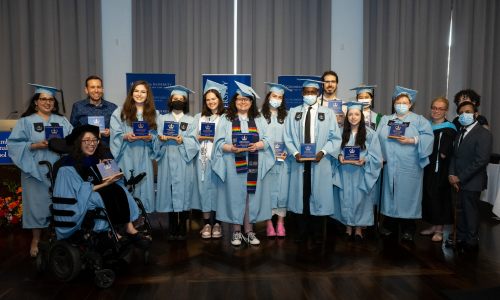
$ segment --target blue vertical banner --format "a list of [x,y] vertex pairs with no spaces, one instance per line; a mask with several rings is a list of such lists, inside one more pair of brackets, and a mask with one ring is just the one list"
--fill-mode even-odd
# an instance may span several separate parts
[[[297,106],[302,105],[303,101],[302,92],[302,86],[303,82],[296,79],[311,79],[321,81],[321,76],[309,76],[283,75],[278,77],[278,83],[283,85],[290,89],[292,92],[286,91],[285,92],[286,106],[287,110]],[[322,94],[321,88],[321,84],[319,93]]]
[[11,133],[10,131],[4,132],[6,131],[2,131],[1,133],[0,131],[0,164],[13,164],[13,162],[8,153],[7,143],[7,139],[8,139]]
[[155,104],[156,109],[162,114],[168,113],[167,105],[168,99],[171,93],[164,88],[175,85],[175,74],[148,73],[126,73],[127,90],[127,94],[134,82],[139,81],[144,81],[148,82],[151,87],[153,93]]
[[[225,108],[228,108],[228,103],[233,95],[235,94],[238,88],[235,81],[237,81],[246,85],[251,86],[251,74],[235,74],[237,75],[229,74],[203,74],[202,83],[203,81],[202,93],[205,86],[207,79],[208,79],[217,83],[225,85],[228,89],[226,94],[223,100]],[[199,98],[202,99],[202,97]]]

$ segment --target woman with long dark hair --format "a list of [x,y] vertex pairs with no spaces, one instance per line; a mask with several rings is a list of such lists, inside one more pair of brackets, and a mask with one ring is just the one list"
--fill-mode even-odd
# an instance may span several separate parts
[[[150,85],[144,81],[137,81],[132,84],[124,103],[123,107],[119,107],[113,112],[110,123],[111,130],[110,147],[111,152],[119,167],[123,170],[125,178],[129,179],[131,174],[130,170],[134,170],[134,176],[146,171],[147,176],[137,185],[133,196],[140,199],[148,213],[154,212],[155,206],[155,197],[153,167],[152,161],[156,156],[154,146],[157,145],[158,133],[159,114],[155,107],[153,95]],[[136,137],[133,132],[133,121],[148,121],[149,136],[145,137]]]
[[[255,99],[257,95],[252,88],[236,81],[239,88],[232,97],[225,115],[221,119],[215,134],[212,156],[212,166],[213,170],[219,178],[217,182],[218,191],[217,210],[217,219],[224,222],[233,223],[233,234],[231,243],[236,246],[240,245],[242,239],[249,244],[256,245],[260,244],[253,231],[253,223],[271,219],[270,202],[263,197],[263,188],[262,180],[266,174],[273,166],[275,161],[272,138],[267,131],[267,123],[258,111]],[[237,137],[238,133],[252,133],[252,140],[247,151],[237,148]],[[244,230],[241,234],[241,227],[244,223]]]
[[[188,158],[182,154],[185,150],[183,146],[188,127],[193,121],[193,117],[187,114],[189,106],[187,95],[195,92],[179,85],[167,87],[171,94],[167,103],[169,113],[160,116],[160,124],[158,132],[159,140],[159,147],[156,158],[158,162],[157,194],[156,207],[156,212],[169,212],[169,231],[167,237],[168,240],[185,240],[187,236],[187,227],[186,222],[189,216],[191,195],[192,195],[194,171],[193,160]],[[178,126],[178,135],[174,138],[166,136],[166,132],[169,128],[165,128],[165,122],[176,122]],[[166,123],[170,126],[177,127],[172,123]]]
[[202,112],[196,115],[188,130],[187,135],[184,140],[182,153],[190,160],[194,159],[195,177],[193,181],[193,191],[191,201],[191,209],[201,210],[203,214],[204,224],[202,230],[200,231],[201,237],[205,239],[222,237],[222,232],[220,224],[214,219],[211,223],[211,213],[215,214],[217,197],[217,175],[212,170],[212,159],[213,139],[202,137],[200,133],[203,125],[207,126],[207,123],[212,123],[216,132],[220,120],[225,111],[223,100],[227,91],[227,87],[207,79],[204,90]]
[[38,165],[39,161],[47,161],[53,164],[59,159],[59,155],[48,151],[48,143],[45,130],[46,126],[63,126],[63,136],[68,135],[73,128],[67,119],[59,113],[59,104],[54,95],[61,90],[52,87],[30,84],[37,87],[34,96],[30,99],[28,107],[14,128],[7,142],[9,154],[15,165],[21,169],[21,185],[23,193],[23,215],[22,220],[23,228],[32,229],[33,235],[30,251],[31,257],[36,257],[38,252],[38,243],[40,239],[42,229],[49,225],[46,219],[50,214],[49,207],[51,203],[49,192],[50,182],[46,175],[48,171],[47,167]]
[[264,190],[263,197],[270,197],[272,212],[272,216],[277,215],[277,222],[276,231],[271,220],[267,220],[267,236],[285,236],[284,218],[286,215],[287,210],[290,164],[291,156],[288,160],[284,150],[283,133],[285,119],[288,113],[286,107],[285,94],[285,90],[292,91],[283,85],[266,82],[271,88],[264,101],[261,111],[261,113],[268,123],[268,131],[273,139],[273,146],[275,151],[276,161],[274,166],[268,173],[263,181]]
[[[333,217],[346,225],[346,231],[342,237],[343,242],[352,239],[357,243],[363,243],[363,238],[361,230],[363,226],[370,226],[374,224],[373,205],[370,193],[379,176],[382,165],[382,156],[378,136],[374,130],[366,126],[363,112],[363,108],[369,104],[353,101],[342,104],[347,106],[347,116],[345,120],[343,128],[341,128],[342,135],[341,154],[332,163],[335,169],[334,174],[335,213]],[[359,147],[359,160],[346,160],[353,148],[345,148],[349,146]],[[353,233],[353,227],[355,227],[355,233]]]

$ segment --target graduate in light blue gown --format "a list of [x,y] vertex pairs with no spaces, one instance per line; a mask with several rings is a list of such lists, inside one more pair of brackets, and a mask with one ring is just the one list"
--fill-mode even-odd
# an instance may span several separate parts
[[24,112],[11,133],[7,143],[9,154],[15,165],[21,169],[21,185],[23,193],[23,215],[22,220],[23,228],[33,229],[33,237],[30,250],[30,256],[36,257],[38,250],[38,242],[43,228],[48,227],[48,223],[46,219],[50,214],[49,208],[51,201],[49,193],[50,181],[46,176],[48,169],[45,165],[41,166],[37,163],[41,161],[47,161],[53,164],[61,157],[48,150],[48,141],[46,141],[45,126],[62,126],[64,136],[68,135],[73,127],[66,118],[59,113],[59,103],[55,96],[61,90],[50,87],[30,84],[37,87],[35,94],[30,100],[28,109]]
[[[291,161],[291,168],[288,203],[287,209],[295,213],[297,232],[294,238],[295,243],[306,242],[310,226],[313,232],[313,242],[318,243],[324,243],[323,228],[324,216],[334,214],[333,184],[333,171],[331,162],[333,157],[338,157],[341,143],[341,138],[335,114],[329,107],[320,106],[317,100],[320,82],[312,80],[305,80],[302,86],[303,104],[290,110],[285,123],[284,136],[285,147],[288,157]],[[301,161],[301,143],[315,143],[317,155],[313,161]]]
[[[195,173],[195,177],[193,181],[193,190],[190,204],[192,209],[201,210],[203,213],[204,225],[200,233],[202,238],[206,239],[211,238],[218,238],[222,237],[221,227],[215,216],[217,197],[217,176],[212,170],[212,160],[211,156],[213,147],[213,136],[211,139],[200,136],[202,125],[207,125],[203,123],[212,123],[216,130],[221,117],[225,112],[223,100],[227,91],[227,87],[207,79],[204,90],[202,112],[197,114],[188,129],[188,133],[184,138],[182,154],[188,160],[194,160]],[[213,215],[214,222],[211,222],[212,216]]]
[[[338,157],[333,159],[334,176],[335,184],[334,188],[335,210],[333,217],[346,225],[346,231],[341,240],[346,241],[353,238],[356,243],[363,243],[362,226],[370,226],[374,224],[373,206],[371,196],[371,192],[379,176],[382,164],[382,156],[377,133],[373,130],[366,126],[362,107],[370,105],[369,104],[352,101],[343,104],[347,106],[347,116],[342,130],[342,138],[341,153]],[[355,146],[359,147],[359,161],[347,160],[349,157],[349,152],[345,146]],[[355,225],[355,235],[351,231]]]
[[[253,223],[271,219],[271,205],[268,198],[263,197],[263,179],[276,162],[273,147],[273,141],[267,130],[268,125],[265,119],[261,117],[254,99],[259,97],[252,88],[236,81],[239,88],[232,97],[225,115],[220,120],[216,131],[212,156],[212,169],[218,177],[217,184],[218,192],[217,207],[217,219],[224,222],[233,223],[233,235],[231,241],[233,245],[240,245],[242,239],[251,244],[256,245],[260,243],[253,231]],[[236,147],[236,137],[238,133],[252,133],[252,141],[249,147],[249,151],[242,151]],[[245,232],[241,235],[241,227],[243,223]]]
[[[429,162],[428,156],[432,153],[434,137],[430,122],[422,116],[408,111],[416,99],[417,91],[396,86],[393,103],[396,113],[382,118],[378,127],[377,132],[380,141],[383,159],[388,162],[383,169],[384,174],[383,181],[381,207],[381,213],[385,215],[384,222],[384,228],[380,233],[385,236],[392,235],[397,236],[400,225],[403,236],[402,240],[410,241],[416,229],[415,219],[421,218],[422,214],[423,170]],[[400,139],[388,138],[392,123],[406,125],[405,135]]]
[[[122,225],[127,229],[123,232],[131,239],[148,239],[141,233],[137,232],[131,222],[138,218],[139,209],[135,201],[124,186],[122,178],[124,174],[119,174],[103,179],[96,165],[100,162],[104,155],[104,149],[99,137],[99,127],[90,125],[83,125],[73,130],[71,134],[66,137],[66,144],[72,147],[71,152],[64,159],[58,172],[54,188],[53,198],[55,213],[54,218],[55,222],[57,239],[61,240],[69,237],[80,228],[87,211],[98,207],[105,208],[114,226]],[[106,220],[95,219],[93,228],[95,232],[107,231],[111,228]],[[64,216],[57,211],[70,211],[75,213],[71,216]],[[58,198],[63,198],[66,203],[62,203]],[[69,222],[62,226],[59,222]],[[66,201],[75,202],[71,204]],[[106,203],[110,204],[106,208]]]
[[[147,213],[152,213],[155,209],[155,196],[153,168],[152,160],[156,157],[155,147],[158,143],[159,114],[155,107],[153,95],[150,85],[144,81],[136,81],[130,88],[123,107],[119,107],[112,113],[110,124],[111,129],[110,148],[111,152],[117,163],[124,173],[125,178],[130,179],[131,171],[129,170],[134,170],[134,177],[145,171],[147,176],[137,185],[133,196],[141,200]],[[149,136],[145,137],[136,137],[133,132],[133,121],[148,121],[149,129]]]
[[[169,231],[167,237],[168,240],[186,240],[187,232],[186,222],[189,216],[191,195],[193,191],[194,167],[193,159],[188,159],[185,154],[187,146],[191,151],[191,148],[197,149],[197,145],[183,145],[184,137],[187,137],[187,130],[189,126],[193,121],[193,117],[187,114],[189,107],[188,94],[195,93],[182,86],[178,85],[167,87],[171,94],[168,100],[167,106],[170,113],[160,116],[160,127],[158,131],[159,137],[159,150],[156,157],[158,164],[157,193],[156,210],[161,213],[165,212],[169,212]],[[166,121],[178,123],[178,136],[172,137],[167,135]],[[175,124],[170,124],[173,128],[175,128]]]
[[262,116],[265,118],[268,124],[268,131],[273,139],[275,149],[276,161],[274,167],[271,169],[263,180],[264,190],[263,196],[270,198],[272,210],[272,215],[278,215],[276,231],[271,220],[267,220],[267,236],[285,236],[284,217],[286,217],[288,197],[291,159],[287,159],[286,151],[276,151],[276,147],[280,145],[284,146],[283,139],[283,131],[286,117],[288,113],[286,109],[285,90],[292,92],[286,86],[274,83],[270,83],[266,82],[271,88],[264,101],[261,111]]

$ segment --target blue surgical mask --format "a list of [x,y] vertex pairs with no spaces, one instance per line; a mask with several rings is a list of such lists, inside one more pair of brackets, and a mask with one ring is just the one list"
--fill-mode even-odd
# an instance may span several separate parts
[[269,102],[269,103],[273,108],[277,108],[281,106],[282,101],[281,101],[271,98]]
[[305,95],[307,96],[303,96],[303,101],[308,105],[313,105],[317,100],[317,96],[315,95]]
[[459,117],[459,121],[462,126],[467,126],[473,123],[474,121],[474,114],[466,113],[462,113]]
[[409,106],[406,104],[397,104],[395,108],[396,112],[401,115],[402,115],[406,114],[409,110]]

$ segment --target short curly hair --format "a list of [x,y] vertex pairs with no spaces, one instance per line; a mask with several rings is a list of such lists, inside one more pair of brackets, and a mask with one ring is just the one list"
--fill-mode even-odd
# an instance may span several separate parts
[[458,107],[458,104],[460,100],[462,97],[466,97],[469,98],[472,103],[474,103],[476,107],[480,106],[481,96],[471,89],[466,89],[458,92],[454,97],[454,102]]

